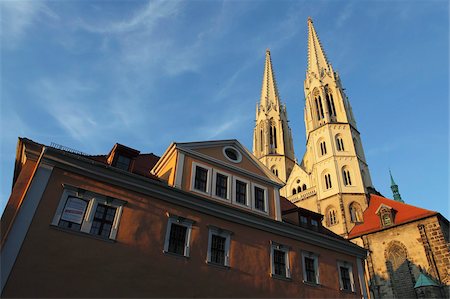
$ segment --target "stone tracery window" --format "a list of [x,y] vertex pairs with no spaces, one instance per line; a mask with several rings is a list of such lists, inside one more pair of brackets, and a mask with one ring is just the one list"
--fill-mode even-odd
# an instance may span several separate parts
[[331,206],[327,208],[326,216],[327,218],[327,226],[332,226],[338,223],[337,217],[337,213],[335,208]]
[[362,210],[360,205],[356,202],[352,202],[349,206],[349,207],[351,222],[355,223],[360,222],[362,222]]

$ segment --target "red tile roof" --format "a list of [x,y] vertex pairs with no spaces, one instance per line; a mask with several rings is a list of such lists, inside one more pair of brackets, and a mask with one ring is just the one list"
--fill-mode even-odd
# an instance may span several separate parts
[[363,216],[364,222],[355,226],[350,232],[348,237],[351,238],[385,229],[381,224],[379,216],[375,213],[382,204],[391,207],[395,211],[394,226],[438,214],[437,212],[424,209],[379,196],[374,194],[371,194],[368,208],[364,211]]

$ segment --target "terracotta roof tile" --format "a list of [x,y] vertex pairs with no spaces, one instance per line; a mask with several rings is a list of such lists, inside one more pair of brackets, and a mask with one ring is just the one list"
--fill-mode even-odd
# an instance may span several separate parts
[[382,204],[389,206],[395,211],[394,226],[437,214],[437,212],[424,209],[379,196],[374,194],[371,194],[368,208],[364,211],[363,216],[364,222],[355,226],[349,234],[349,238],[353,238],[362,235],[378,231],[385,229],[381,224],[379,216],[375,213]]

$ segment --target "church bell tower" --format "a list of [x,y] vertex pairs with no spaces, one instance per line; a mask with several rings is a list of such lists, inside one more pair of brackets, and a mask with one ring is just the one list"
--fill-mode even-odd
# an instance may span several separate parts
[[285,183],[289,176],[295,163],[295,158],[293,146],[291,130],[288,125],[287,114],[285,105],[281,104],[271,60],[270,50],[266,50],[264,71],[260,101],[256,108],[256,120],[253,137],[253,154]]

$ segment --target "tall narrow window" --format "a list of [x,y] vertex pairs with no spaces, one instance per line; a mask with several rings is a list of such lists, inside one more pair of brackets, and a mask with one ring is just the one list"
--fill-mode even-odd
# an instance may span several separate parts
[[194,187],[197,190],[205,192],[207,191],[207,182],[208,170],[202,167],[198,166],[196,166],[195,176]]
[[352,267],[349,263],[345,262],[338,262],[338,269],[340,286],[341,290],[350,291],[350,292],[354,292],[354,283],[353,276]]
[[321,150],[321,154],[322,156],[327,154],[326,143],[327,142],[323,141],[320,143]]
[[305,282],[317,284],[319,283],[318,262],[318,256],[312,253],[307,252],[303,252],[302,254],[303,260],[303,279]]
[[318,120],[322,119],[321,118],[319,110],[318,100],[319,99],[315,98],[315,104],[317,115]]
[[296,188],[293,188],[292,193],[294,196],[297,192]]
[[302,191],[305,191],[307,188],[306,184],[303,184],[302,189]]
[[255,186],[254,188],[255,200],[255,208],[258,210],[264,211],[266,210],[265,201],[265,190],[261,188]]
[[322,102],[320,95],[318,98],[320,111],[321,119],[325,118],[324,117],[324,112]]
[[290,278],[289,261],[289,248],[285,246],[279,244],[273,243],[271,247],[271,260],[272,276],[284,277],[285,278]]
[[333,96],[330,92],[329,94],[330,100],[333,112],[333,115],[336,116],[336,110],[334,102]]
[[336,137],[336,146],[338,151],[344,151],[344,147],[343,140],[339,135],[337,136]]
[[300,186],[297,187],[297,191],[299,194],[302,190]]
[[240,204],[245,205],[247,205],[247,183],[237,180],[236,181],[236,194],[235,201]]
[[351,222],[355,223],[363,221],[362,220],[362,211],[360,205],[356,202],[352,202],[349,206],[349,207]]
[[225,266],[229,266],[230,237],[232,233],[226,230],[212,226],[210,226],[209,233],[208,249],[207,258],[208,263]]
[[168,222],[165,241],[164,246],[164,252],[166,252],[184,256],[189,257],[189,248],[190,238],[193,222],[192,220],[187,219],[183,217],[175,216],[170,216]]
[[344,184],[345,186],[349,186],[352,185],[350,174],[350,171],[349,170],[344,168],[342,173],[343,175]]
[[222,198],[226,199],[228,196],[228,176],[224,175],[220,173],[216,173],[216,184],[215,195],[221,198]]
[[330,226],[334,225],[338,223],[337,219],[336,210],[332,207],[330,208],[328,208],[327,215],[327,222],[328,226]]
[[330,99],[328,94],[326,94],[326,98],[327,108],[330,115],[330,116],[334,116],[331,105]]
[[274,148],[277,148],[277,135],[276,128],[274,125],[273,129],[274,143]]
[[261,152],[264,150],[263,145],[263,131],[261,128],[260,133],[260,148]]
[[329,174],[325,174],[325,186],[327,190],[332,188],[331,177],[331,175]]

